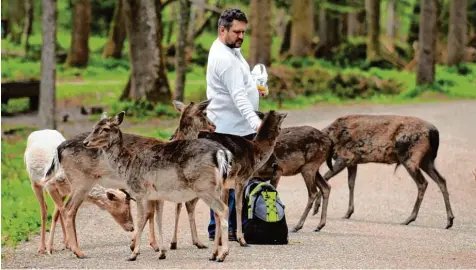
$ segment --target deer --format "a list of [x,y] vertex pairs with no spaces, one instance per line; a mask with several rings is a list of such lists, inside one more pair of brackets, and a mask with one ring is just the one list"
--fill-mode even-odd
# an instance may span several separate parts
[[[323,178],[328,181],[346,168],[348,173],[349,199],[348,210],[343,218],[349,219],[354,211],[354,190],[358,164],[369,163],[396,164],[395,172],[400,165],[404,167],[416,184],[418,189],[418,194],[411,214],[401,225],[407,225],[416,220],[428,183],[421,171],[422,170],[432,178],[441,190],[444,199],[447,215],[446,229],[452,228],[454,217],[450,203],[446,180],[436,169],[435,162],[439,146],[439,131],[434,125],[419,118],[410,116],[390,115],[346,115],[335,120],[322,131],[330,137],[334,145],[334,158],[333,171],[328,171]],[[314,213],[318,211],[321,195],[319,194],[314,207]]]
[[[47,186],[46,189],[55,204],[48,242],[45,245],[47,210],[47,206],[44,195],[44,188],[38,183],[40,182],[53,159],[57,146],[66,140],[61,133],[56,130],[45,129],[32,132],[27,139],[27,145],[24,155],[24,160],[27,172],[35,195],[40,205],[41,226],[40,235],[40,242],[38,250],[39,255],[46,252],[50,255],[53,251],[54,235],[59,218],[60,219],[65,247],[68,247],[63,217],[61,214],[65,197],[69,195],[71,190],[71,186],[69,181],[61,169],[54,177],[56,178],[54,184]],[[103,210],[107,210],[113,217],[116,222],[126,231],[132,231],[134,228],[130,208],[130,197],[128,193],[113,189],[107,189],[96,184],[89,193],[86,200],[96,205]]]
[[[65,173],[75,177],[70,177],[73,185],[70,203],[65,206],[65,215],[67,220],[66,227],[69,225],[70,233],[75,239],[73,251],[79,258],[85,258],[85,254],[78,247],[74,220],[77,210],[81,204],[87,190],[91,187],[92,183],[103,182],[104,187],[116,181],[117,176],[103,157],[100,150],[85,147],[83,142],[90,133],[86,131],[61,144],[57,149],[57,157],[43,179],[41,184],[48,185],[51,181],[51,175],[61,166]],[[180,131],[178,135],[179,138],[197,138],[196,134],[201,130],[214,131],[216,126],[209,120],[203,112],[209,104],[211,100],[207,100],[197,104],[193,102],[186,106],[180,102],[174,102],[174,106],[182,112],[179,127]],[[156,252],[161,251],[158,259],[165,259],[165,255],[166,249],[160,236],[158,245],[155,236],[155,232],[153,224],[154,211],[156,204],[162,206],[163,202],[159,200],[152,200],[148,202],[147,211],[147,216],[149,220],[150,236],[150,245]],[[122,133],[124,146],[132,148],[136,145],[140,136],[132,134]],[[192,234],[193,243],[200,248],[207,248],[199,239],[197,234]],[[131,251],[135,248],[136,231],[133,235],[131,243]],[[163,229],[159,223],[159,235],[162,236],[161,230]],[[192,232],[196,231],[195,224],[190,224],[195,228]],[[157,207],[156,211],[161,211],[161,207]],[[166,141],[155,140],[157,143]]]
[[[290,232],[297,232],[302,228],[307,217],[318,194],[316,186],[318,187],[323,196],[323,208],[321,214],[321,219],[317,227],[314,231],[318,232],[325,226],[326,222],[328,202],[331,188],[319,172],[319,169],[325,161],[332,172],[333,168],[332,164],[333,148],[333,144],[331,139],[325,134],[317,129],[310,126],[297,126],[291,127],[283,128],[278,137],[274,151],[276,157],[276,161],[270,160],[254,174],[258,177],[265,178],[271,178],[271,184],[277,189],[281,176],[292,176],[301,173],[307,188],[308,194],[308,200],[303,213],[297,225]],[[262,112],[257,112],[261,119],[265,116]],[[273,162],[277,162],[277,166],[273,167]]]
[[[165,143],[154,139],[139,136],[133,149],[123,145],[122,133],[119,126],[123,120],[125,112],[121,112],[115,116],[102,119],[94,125],[93,130],[83,142],[86,148],[100,149],[104,158],[117,175],[116,184],[126,187],[132,192],[137,201],[138,217],[137,236],[139,240],[146,221],[145,212],[146,205],[148,200],[165,200],[175,202],[189,201],[198,197],[214,209],[219,226],[218,232],[228,230],[228,207],[221,199],[221,189],[225,186],[228,177],[232,154],[217,143],[207,140],[179,140]],[[229,252],[228,241],[222,241],[222,248],[219,253],[219,242],[215,242],[210,259],[219,262],[223,262]],[[139,253],[139,243],[137,243],[129,260],[135,260]]]

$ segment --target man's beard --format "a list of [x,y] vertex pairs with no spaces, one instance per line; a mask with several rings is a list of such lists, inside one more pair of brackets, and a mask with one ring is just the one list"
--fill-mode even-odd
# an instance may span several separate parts
[[[231,43],[228,43],[225,45],[232,49],[236,48],[240,48],[243,42],[243,41],[244,40],[240,39],[235,42]],[[235,45],[239,42],[240,42],[240,46]]]

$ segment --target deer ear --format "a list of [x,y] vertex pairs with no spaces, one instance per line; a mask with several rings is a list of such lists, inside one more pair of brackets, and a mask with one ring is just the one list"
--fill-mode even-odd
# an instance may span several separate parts
[[115,198],[117,198],[115,194],[109,191],[108,192],[107,190],[106,195],[108,199],[108,200],[113,201],[117,199]]
[[206,109],[210,103],[211,103],[212,99],[208,99],[208,100],[203,101],[196,106],[198,106],[198,110],[201,111],[207,110]]
[[103,112],[100,118],[100,120],[102,120],[108,118],[107,112]]
[[265,116],[265,114],[259,111],[255,111],[255,112],[260,119],[263,120]]
[[182,113],[185,107],[185,106],[186,105],[181,102],[177,100],[175,100],[172,102],[176,110]]
[[115,124],[120,125],[123,121],[125,113],[124,111],[123,111],[119,113],[113,118],[115,119],[113,119]]

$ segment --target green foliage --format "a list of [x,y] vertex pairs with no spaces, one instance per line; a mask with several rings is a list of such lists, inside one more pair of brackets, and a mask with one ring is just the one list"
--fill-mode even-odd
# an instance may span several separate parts
[[155,106],[145,99],[138,101],[127,101],[117,102],[112,104],[112,110],[115,114],[121,111],[125,111],[127,116],[138,117],[136,118],[143,119],[149,117],[159,117],[169,119],[173,119],[178,117],[179,113],[170,105],[157,104]]

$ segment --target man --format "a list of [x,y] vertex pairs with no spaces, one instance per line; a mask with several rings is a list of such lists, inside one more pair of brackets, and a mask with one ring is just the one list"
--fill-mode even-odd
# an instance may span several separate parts
[[[264,96],[267,94],[258,91],[256,83],[251,75],[250,68],[247,62],[240,53],[240,48],[244,40],[247,23],[247,19],[244,13],[238,9],[227,9],[220,16],[218,24],[218,37],[213,43],[209,52],[207,71],[206,77],[207,83],[207,98],[212,100],[207,109],[207,115],[212,122],[216,125],[216,132],[237,135],[250,140],[255,136],[257,130],[261,124],[261,121],[254,111],[258,110],[259,102],[259,95]],[[229,217],[229,240],[236,240],[236,216],[234,190],[230,190],[229,203],[230,214]],[[215,231],[215,222],[213,212],[211,211],[211,218],[208,229],[210,239],[214,239]]]

